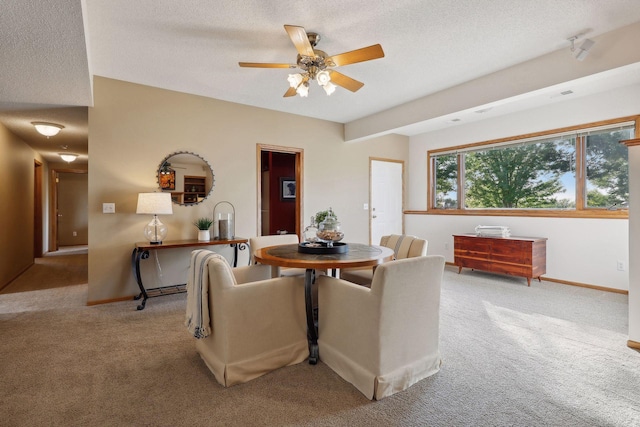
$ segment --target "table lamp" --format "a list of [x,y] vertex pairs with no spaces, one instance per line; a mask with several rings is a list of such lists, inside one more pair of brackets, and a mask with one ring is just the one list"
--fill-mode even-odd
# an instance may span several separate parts
[[161,244],[163,239],[167,236],[167,227],[158,219],[158,215],[165,214],[172,214],[172,202],[170,193],[139,193],[136,214],[153,214],[153,219],[145,226],[144,233],[145,237],[149,240],[151,244]]

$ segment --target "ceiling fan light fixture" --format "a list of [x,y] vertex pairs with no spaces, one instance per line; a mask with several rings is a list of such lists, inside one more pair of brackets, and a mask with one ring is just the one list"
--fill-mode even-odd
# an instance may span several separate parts
[[303,81],[296,89],[296,92],[302,97],[308,97],[309,89],[309,85],[307,81]]
[[329,83],[330,83],[331,78],[329,72],[325,70],[318,72],[316,76],[317,81],[320,86],[324,86]]
[[287,79],[290,85],[290,87],[297,89],[299,87],[303,80],[303,78],[301,74],[289,74],[288,78]]
[[45,122],[32,122],[38,133],[48,137],[57,135],[64,126],[57,124]]
[[333,83],[329,82],[328,82],[323,86],[322,86],[328,96],[335,92],[336,88],[336,87]]

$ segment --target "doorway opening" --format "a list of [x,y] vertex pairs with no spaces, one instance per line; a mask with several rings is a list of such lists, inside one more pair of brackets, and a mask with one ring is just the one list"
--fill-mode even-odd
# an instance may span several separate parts
[[404,234],[404,162],[399,160],[376,158],[370,158],[370,244],[378,245],[381,237],[385,235],[398,234]]
[[257,224],[258,235],[293,234],[301,235],[301,220],[303,193],[303,149],[257,144],[257,187],[258,191],[257,200],[258,209]]

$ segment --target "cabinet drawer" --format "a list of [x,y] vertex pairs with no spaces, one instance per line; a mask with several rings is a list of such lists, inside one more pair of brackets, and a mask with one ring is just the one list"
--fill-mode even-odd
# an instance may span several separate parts
[[481,259],[464,257],[455,257],[455,264],[459,267],[464,267],[469,268],[486,271],[489,271],[491,265],[490,261]]
[[531,267],[523,265],[497,262],[492,262],[489,268],[491,272],[499,273],[517,276],[526,277],[532,277]]
[[454,239],[454,247],[456,250],[461,249],[471,251],[480,252],[484,252],[488,253],[491,249],[491,242],[489,239],[479,238],[472,238],[460,237],[456,236]]

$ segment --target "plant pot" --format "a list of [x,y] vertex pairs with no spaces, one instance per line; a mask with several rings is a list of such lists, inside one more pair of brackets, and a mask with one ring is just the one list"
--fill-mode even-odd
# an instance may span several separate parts
[[210,237],[210,231],[208,230],[198,230],[198,240],[201,241],[207,241],[211,240]]

